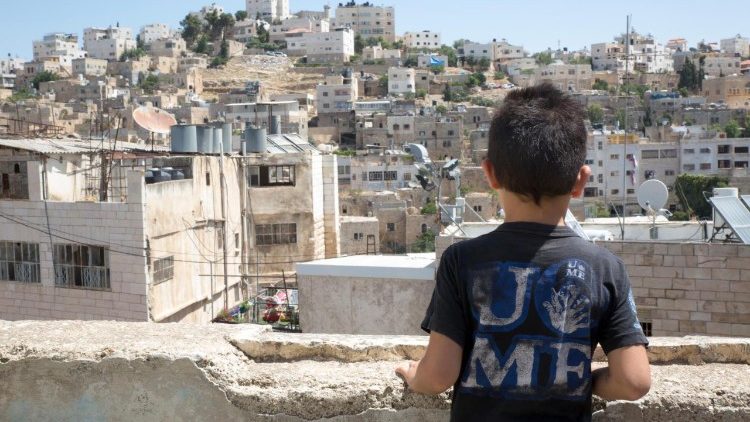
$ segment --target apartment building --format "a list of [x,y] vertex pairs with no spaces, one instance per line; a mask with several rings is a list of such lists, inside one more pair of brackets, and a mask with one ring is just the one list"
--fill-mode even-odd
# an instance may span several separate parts
[[306,56],[308,63],[344,63],[349,62],[351,56],[355,54],[354,45],[354,32],[348,28],[339,28],[333,31],[320,33],[291,31],[286,33],[285,38],[288,54],[296,56]]
[[0,73],[4,74],[19,73],[23,71],[24,64],[26,60],[18,58],[9,57],[4,59],[0,59]]
[[434,160],[442,160],[446,158],[458,158],[462,156],[463,148],[463,122],[461,118],[442,117],[438,118],[423,116],[417,116],[415,119],[414,139],[416,143],[422,144],[427,150],[430,157]]
[[396,30],[395,11],[394,7],[376,6],[368,2],[358,5],[354,0],[343,4],[339,3],[335,13],[335,28],[342,28],[349,27],[357,34],[365,39],[381,37],[388,42],[396,42]]
[[389,64],[398,65],[400,64],[402,53],[400,49],[385,49],[378,43],[377,45],[365,47],[362,53],[362,57],[364,61],[377,61],[382,60]]
[[316,108],[319,114],[348,112],[353,110],[353,105],[356,101],[358,97],[358,80],[349,74],[345,76],[339,75],[327,75],[322,83],[316,87]]
[[388,71],[388,91],[389,95],[399,96],[410,93],[414,94],[416,91],[415,70],[412,68],[390,67]]
[[289,0],[246,0],[246,10],[250,19],[254,19],[258,18],[270,22],[281,20],[283,21],[291,16],[290,13]]
[[495,51],[493,43],[483,43],[465,42],[462,48],[459,49],[459,54],[460,54],[467,58],[471,57],[476,60],[480,60],[484,58],[494,62],[495,56]]
[[330,22],[327,20],[319,20],[308,18],[291,17],[284,20],[276,21],[270,25],[269,34],[271,42],[278,41],[284,41],[287,33],[291,31],[312,32],[325,33],[330,32]]
[[726,54],[733,56],[742,57],[750,57],[750,40],[746,37],[742,37],[739,33],[735,37],[727,39],[722,39],[720,42],[720,47],[722,51]]
[[522,75],[513,77],[513,81],[518,81],[517,84],[524,86],[532,85],[543,82],[549,82],[561,90],[569,92],[577,92],[591,89],[593,82],[591,67],[587,64],[579,65],[564,64],[558,62],[534,70],[533,77],[526,78]]
[[425,30],[418,32],[407,32],[402,36],[403,43],[406,48],[421,49],[439,49],[442,45],[441,33]]
[[735,109],[750,109],[750,74],[742,75],[729,76],[707,79],[703,81],[703,95],[709,103],[724,103],[728,108]]
[[483,43],[465,42],[463,46],[459,49],[459,54],[465,57],[470,57],[476,60],[487,59],[491,61],[505,62],[510,60],[523,58],[527,56],[524,47],[510,44],[507,40],[503,39],[499,41],[493,38],[493,42]]
[[108,61],[106,60],[90,58],[81,58],[72,60],[72,72],[74,76],[80,75],[87,76],[104,76],[107,72]]
[[591,45],[592,67],[594,71],[613,71],[619,73],[624,72],[625,66],[625,47],[623,44],[607,42],[605,43],[596,43]]
[[[269,137],[267,151],[241,156],[167,156],[162,152],[151,152],[151,146],[118,143],[117,151],[121,157],[108,173],[107,196],[102,198],[99,155],[87,142],[37,139],[0,140],[0,172],[13,188],[0,191],[0,219],[4,219],[0,242],[0,288],[1,294],[0,320],[37,319],[106,320],[207,323],[223,310],[254,294],[256,274],[269,275],[292,270],[295,262],[338,256],[338,210],[336,178],[325,182],[336,170],[335,156],[323,157],[299,137],[281,139]],[[155,180],[142,169],[155,167],[162,181]]]
[[415,169],[413,159],[401,150],[384,150],[382,154],[369,154],[364,156],[348,157],[340,157],[338,161],[339,188],[343,190],[362,191],[390,191],[410,187],[410,183],[415,182]]
[[33,41],[33,57],[35,61],[40,61],[46,59],[55,59],[59,62],[60,66],[70,69],[72,66],[72,60],[87,57],[86,52],[80,49],[78,43],[78,36],[73,34],[56,33],[52,33],[44,36],[42,40]]
[[165,38],[173,38],[174,32],[168,25],[159,23],[154,23],[142,27],[139,33],[139,37],[141,41],[146,45],[151,45],[154,41]]
[[133,35],[132,29],[118,26],[114,27],[111,26],[107,28],[98,28],[92,27],[84,29],[84,48],[87,52],[89,57],[114,61],[119,59],[123,53],[129,50],[135,49],[137,45]]
[[657,42],[652,35],[643,35],[633,32],[630,37],[630,47],[627,49],[627,39],[625,35],[615,36],[615,43],[596,43],[591,45],[592,65],[594,71],[615,71],[622,74],[625,70],[626,59],[625,61],[626,52],[630,53],[630,71],[638,71],[646,73],[674,72],[674,62],[672,56],[674,51]]
[[105,77],[91,77],[91,79],[80,78],[76,79],[65,79],[40,83],[39,92],[44,95],[49,94],[54,96],[56,102],[66,103],[72,100],[82,102],[91,101],[97,104],[109,98],[114,97],[117,91],[115,85],[115,79]]
[[186,41],[181,37],[163,37],[152,41],[150,44],[149,51],[150,55],[177,58],[185,56],[188,51]]

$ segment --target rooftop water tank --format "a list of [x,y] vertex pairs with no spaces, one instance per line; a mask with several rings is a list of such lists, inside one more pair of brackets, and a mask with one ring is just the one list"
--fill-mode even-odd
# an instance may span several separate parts
[[183,172],[179,169],[175,169],[170,167],[166,168],[162,168],[162,171],[164,171],[170,174],[171,178],[171,180],[184,180],[185,176]]
[[267,150],[267,134],[266,129],[262,128],[258,128],[253,126],[247,126],[245,133],[245,137],[246,149],[248,153],[265,153]]
[[197,151],[197,133],[195,125],[176,125],[171,127],[171,151],[175,153],[193,153]]
[[[734,197],[739,198],[739,192],[738,188],[727,187],[725,188],[714,188],[713,193],[713,197]],[[724,226],[725,222],[719,214],[714,211],[714,227],[719,227]]]
[[151,170],[147,170],[145,173],[145,183],[148,184],[153,184],[154,182],[154,175],[152,171]]
[[213,154],[223,154],[223,129],[220,127],[214,127],[213,144]]
[[159,183],[164,182],[171,181],[171,175],[167,172],[162,169],[156,168],[154,168],[150,170],[153,174],[153,177],[154,183]]
[[272,115],[274,116],[271,116],[271,129],[270,133],[274,135],[280,135],[281,133],[281,120],[280,116],[276,115]]
[[213,152],[213,146],[214,128],[210,126],[201,125],[196,127],[197,135],[197,153],[210,154]]
[[222,136],[223,144],[223,152],[226,154],[231,154],[233,147],[233,132],[232,123],[222,123],[223,137]]

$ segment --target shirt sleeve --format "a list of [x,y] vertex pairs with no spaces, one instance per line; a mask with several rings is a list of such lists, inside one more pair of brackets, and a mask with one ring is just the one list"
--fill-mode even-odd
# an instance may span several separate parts
[[631,288],[630,282],[624,264],[618,260],[617,265],[613,270],[611,284],[604,283],[610,287],[610,311],[602,325],[599,341],[605,353],[609,354],[612,350],[633,345],[648,345],[648,340],[644,334],[637,316],[637,311]]
[[458,277],[457,266],[454,247],[450,247],[443,253],[436,276],[435,288],[424,319],[421,325],[422,329],[429,333],[433,331],[445,335],[463,347],[465,342],[466,327],[460,287],[460,281]]

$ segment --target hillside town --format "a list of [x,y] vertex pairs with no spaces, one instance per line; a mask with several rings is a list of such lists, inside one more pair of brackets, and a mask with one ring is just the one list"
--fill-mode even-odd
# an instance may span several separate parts
[[[498,29],[494,39],[449,39],[426,18],[421,28],[407,28],[397,6],[353,1],[322,4],[319,10],[296,10],[294,0],[245,0],[241,11],[216,3],[181,12],[177,27],[154,15],[140,28],[121,22],[51,33],[44,28],[27,44],[31,57],[0,57],[0,379],[0,420],[293,420],[448,421],[453,393],[430,397],[417,395],[392,371],[396,361],[421,359],[427,352],[426,324],[441,296],[436,279],[458,244],[499,230],[506,221],[505,201],[486,176],[494,118],[517,90],[549,83],[585,110],[586,164],[591,171],[579,198],[572,199],[564,221],[574,239],[596,244],[627,270],[625,292],[598,286],[635,316],[629,327],[648,340],[653,384],[621,401],[591,394],[592,370],[614,362],[589,338],[556,344],[579,330],[581,302],[560,287],[545,298],[529,281],[534,270],[495,264],[514,284],[486,292],[470,287],[456,297],[493,303],[489,319],[520,324],[520,306],[563,310],[556,326],[560,339],[525,338],[502,351],[493,341],[509,333],[483,322],[487,315],[471,308],[485,333],[477,336],[494,352],[464,360],[474,381],[498,388],[517,383],[511,398],[560,382],[580,381],[596,420],[671,421],[750,420],[750,144],[750,36],[730,27],[710,39],[658,38],[623,14],[608,37],[592,39],[581,50],[561,46],[533,52],[522,39]],[[548,268],[534,276],[584,278],[588,263]]]

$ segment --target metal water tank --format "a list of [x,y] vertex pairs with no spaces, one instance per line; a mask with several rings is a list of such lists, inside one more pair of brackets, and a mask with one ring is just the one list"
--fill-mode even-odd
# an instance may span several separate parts
[[171,181],[171,175],[167,172],[162,169],[156,168],[150,169],[153,174],[154,183],[159,183],[164,182]]
[[197,138],[196,127],[192,125],[176,125],[171,127],[171,151],[178,153],[194,153],[197,149]]
[[210,154],[213,152],[213,146],[214,128],[210,126],[202,125],[196,127],[197,135],[197,153]]
[[233,149],[233,130],[232,123],[222,123],[223,139],[222,137],[223,143],[223,152],[226,154],[231,154]]
[[185,175],[180,169],[168,168],[163,168],[162,170],[167,172],[171,175],[171,180],[183,180],[185,179]]
[[245,133],[245,137],[246,149],[248,153],[265,153],[267,149],[267,133],[265,128],[259,128],[252,126],[247,126]]
[[274,135],[279,135],[282,133],[281,128],[281,120],[280,116],[276,115],[272,115],[271,118],[271,129],[270,133]]
[[151,170],[147,170],[145,173],[145,183],[148,184],[153,184],[154,182],[154,175],[152,171]]
[[223,129],[220,127],[214,127],[213,148],[213,154],[223,154]]

